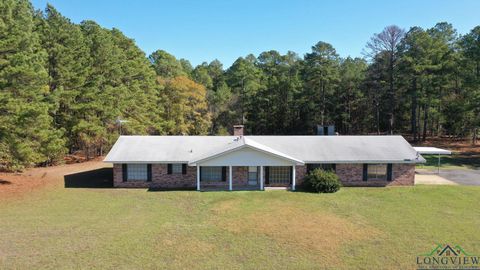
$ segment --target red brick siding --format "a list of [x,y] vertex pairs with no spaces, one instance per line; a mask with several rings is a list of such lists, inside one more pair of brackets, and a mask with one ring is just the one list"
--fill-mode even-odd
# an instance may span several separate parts
[[[122,164],[114,164],[113,168],[114,182],[114,187],[128,187],[145,188],[149,187],[170,188],[196,188],[196,167],[192,166],[187,166],[187,174],[167,174],[167,164],[152,164],[152,182],[140,181],[129,181],[123,182],[122,168]],[[233,166],[232,181],[233,186],[243,186],[248,184],[248,167],[241,167]],[[227,169],[227,181],[213,182],[201,182],[201,186],[228,186],[228,166]]]
[[173,188],[196,188],[196,167],[187,166],[187,170],[186,174],[168,174],[167,168],[167,164],[152,164],[152,182],[140,181],[129,181],[123,182],[122,169],[122,164],[114,164],[114,169],[113,173],[114,177],[114,187],[137,187],[141,188],[150,187]]
[[306,175],[307,171],[307,167],[305,166],[295,166],[296,176],[295,174],[296,184],[297,186],[301,185],[303,182],[303,180]]
[[[131,181],[123,182],[122,173],[122,164],[114,164],[113,171],[115,187],[134,187],[143,188],[150,187],[173,188],[196,188],[196,167],[191,166],[187,166],[187,174],[167,174],[167,164],[152,164],[152,182],[138,181]],[[363,181],[363,164],[336,164],[336,172],[344,186],[379,186],[414,185],[415,164],[393,164],[392,181],[387,181],[373,180]],[[248,167],[244,166],[239,167],[233,166],[233,187],[239,187],[248,185]],[[301,185],[306,174],[306,166],[296,166],[296,186]],[[227,181],[215,182],[201,182],[201,187],[214,186],[224,186],[228,189],[228,168],[227,171]]]
[[[232,185],[234,190],[235,188],[236,187],[240,187],[248,185],[248,167],[244,166],[233,166],[232,169]],[[208,181],[204,182],[203,180],[201,183],[201,187],[225,187],[225,189],[228,189],[229,183],[228,181],[229,177],[229,169],[227,165],[226,176],[226,181],[215,181],[217,182]]]
[[[232,176],[232,182],[233,186],[243,186],[248,185],[248,168],[247,166],[243,166],[239,167],[234,166],[233,168],[232,166],[233,171]],[[227,169],[227,182],[228,180],[228,167]]]
[[415,169],[415,164],[392,164],[392,181],[380,180],[371,180],[363,181],[363,164],[336,164],[336,172],[344,186],[393,186],[410,185],[414,185]]

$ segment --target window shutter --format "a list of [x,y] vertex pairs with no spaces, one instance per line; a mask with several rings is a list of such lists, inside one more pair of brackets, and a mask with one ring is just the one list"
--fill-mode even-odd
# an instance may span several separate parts
[[[199,170],[200,172],[200,181],[202,181],[202,169],[204,169],[200,166]],[[197,166],[198,166],[198,165],[197,164]]]
[[182,174],[186,174],[187,172],[187,164],[182,164]]
[[387,181],[392,181],[392,164],[387,164]]
[[172,174],[172,164],[167,164],[167,174]]
[[332,168],[335,173],[336,171],[336,164],[332,164]]
[[367,181],[368,175],[368,164],[363,164],[363,181]]
[[152,164],[147,164],[147,181],[152,181]]
[[293,168],[294,167],[290,166],[290,178],[289,176],[290,180],[290,184],[293,184]]
[[224,181],[226,181],[226,175],[227,169],[226,171],[227,167],[225,166],[223,166],[222,169],[222,181],[226,182]]
[[127,170],[127,164],[122,164],[122,172],[123,182],[126,182],[127,180],[128,175],[126,174],[128,173]]
[[265,184],[269,184],[269,168],[267,165],[265,168]]

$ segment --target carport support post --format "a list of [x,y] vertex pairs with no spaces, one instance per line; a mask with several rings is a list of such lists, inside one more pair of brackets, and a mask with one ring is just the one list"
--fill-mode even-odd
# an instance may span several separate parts
[[440,172],[440,168],[441,164],[440,166],[441,161],[441,157],[439,153],[438,156],[438,163],[437,174],[441,173]]
[[296,181],[296,174],[295,165],[293,165],[292,168],[292,191],[295,191]]
[[197,182],[197,191],[200,191],[200,166],[198,165],[196,166],[197,172],[197,180],[196,178]]
[[260,190],[264,190],[264,166],[260,166]]
[[229,166],[229,190],[232,191],[232,166]]

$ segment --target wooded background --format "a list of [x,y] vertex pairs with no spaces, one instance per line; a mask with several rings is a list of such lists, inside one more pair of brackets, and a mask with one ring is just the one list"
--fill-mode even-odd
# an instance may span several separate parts
[[429,136],[451,136],[476,140],[476,130],[480,123],[480,25],[463,35],[458,34],[451,24],[442,21],[429,29],[415,27],[405,30],[395,26],[388,26],[376,35],[366,44],[363,58],[340,58],[332,45],[321,41],[312,46],[311,52],[301,56],[292,51],[284,55],[274,50],[239,58],[227,69],[217,60],[194,67],[186,59],[178,59],[163,50],[156,51],[147,57],[134,42],[117,29],[106,29],[91,21],[74,24],[49,5],[42,11],[35,11],[28,0],[1,0],[0,5],[0,170],[12,171],[35,165],[48,165],[63,159],[66,154],[80,151],[89,157],[105,154],[120,134],[134,134],[169,135],[228,134],[233,124],[245,124],[247,134],[314,134],[316,124],[334,124],[340,134],[407,134],[415,141],[424,140]]

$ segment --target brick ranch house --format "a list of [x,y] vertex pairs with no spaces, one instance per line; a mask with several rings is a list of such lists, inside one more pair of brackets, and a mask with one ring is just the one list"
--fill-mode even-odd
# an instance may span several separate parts
[[113,164],[114,187],[144,187],[174,189],[195,189],[200,190],[209,188],[231,190],[259,189],[263,190],[267,187],[287,187],[293,190],[302,183],[305,175],[311,170],[318,168],[328,169],[336,172],[344,186],[389,186],[414,184],[415,164],[425,161],[402,136],[243,136],[242,128],[233,136],[120,136],[108,154],[104,161]]

